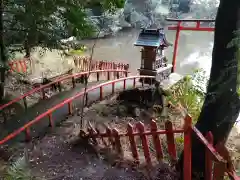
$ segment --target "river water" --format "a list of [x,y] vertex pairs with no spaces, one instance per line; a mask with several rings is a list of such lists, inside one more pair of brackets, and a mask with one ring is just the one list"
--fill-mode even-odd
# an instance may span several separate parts
[[[133,45],[137,38],[140,30],[131,30],[119,32],[116,36],[95,41],[96,40],[86,40],[82,42],[87,45],[90,49],[96,42],[93,56],[94,59],[116,61],[122,62],[130,64],[130,71],[135,74],[140,66],[141,55],[140,52],[140,48]],[[191,73],[195,68],[204,68],[208,73],[211,63],[210,59],[211,55],[211,51],[213,38],[213,33],[203,32],[182,32],[180,38],[177,59],[177,72],[184,75]],[[176,31],[166,31],[166,36],[168,40],[174,44],[175,36]],[[165,53],[171,64],[173,52],[173,46],[166,49]],[[208,57],[208,60],[202,57]]]
[[[207,76],[210,74],[213,39],[214,34],[211,32],[185,32],[180,32],[180,37],[178,49],[176,68],[176,72],[183,75],[191,74],[195,69],[201,68],[205,71]],[[139,30],[131,30],[118,33],[116,36],[109,38],[96,40],[89,40],[83,41],[87,46],[91,48],[95,42],[95,45],[93,57],[95,59],[104,60],[117,61],[131,64],[130,65],[130,70],[132,74],[136,74],[137,70],[140,66],[140,58],[141,60],[140,48],[133,45],[136,40],[138,36]],[[174,44],[175,36],[176,31],[166,31],[166,35],[168,40]],[[170,63],[172,62],[173,46],[167,49],[165,53],[168,58]],[[240,123],[237,123],[236,126],[240,134]],[[239,115],[238,121],[240,121],[240,117]]]

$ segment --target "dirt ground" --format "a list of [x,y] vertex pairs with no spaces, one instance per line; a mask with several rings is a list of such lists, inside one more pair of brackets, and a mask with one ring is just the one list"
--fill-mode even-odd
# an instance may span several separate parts
[[[166,156],[163,162],[151,168],[151,170],[145,166],[137,166],[132,163],[131,155],[127,144],[123,139],[124,159],[119,159],[109,147],[94,147],[83,141],[79,141],[78,135],[80,128],[80,115],[78,112],[75,116],[70,117],[51,133],[47,135],[41,140],[37,140],[29,146],[29,150],[28,157],[33,174],[40,179],[69,180],[114,180],[112,179],[121,180],[125,179],[132,180],[143,180],[151,178],[154,179],[167,179],[165,180],[177,179],[177,175],[173,168],[169,167],[169,163]],[[146,110],[136,107],[134,111],[128,111],[127,108],[117,102],[114,97],[113,97],[84,109],[84,122],[90,122],[100,130],[104,130],[105,126],[116,127],[121,131],[124,131],[128,122],[135,123],[141,120],[147,125],[150,122],[151,110]],[[164,137],[160,137],[163,139],[163,149],[166,153],[166,142],[164,142]],[[140,160],[144,158],[143,152],[140,152]],[[159,126],[163,127],[163,122],[159,121]],[[152,150],[151,154],[154,159],[155,154]],[[150,144],[150,150],[152,145]]]

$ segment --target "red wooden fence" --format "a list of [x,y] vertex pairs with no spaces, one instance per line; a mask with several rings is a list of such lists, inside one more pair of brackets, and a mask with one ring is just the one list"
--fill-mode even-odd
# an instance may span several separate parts
[[[174,161],[177,159],[175,142],[174,137],[176,133],[184,133],[184,180],[192,180],[191,176],[192,172],[191,167],[191,135],[193,131],[204,145],[206,150],[206,169],[205,174],[206,180],[219,180],[226,172],[231,179],[239,180],[239,179],[234,172],[227,169],[227,163],[217,151],[213,146],[213,138],[210,132],[207,134],[206,138],[194,127],[192,127],[191,122],[192,121],[190,116],[186,116],[184,128],[178,129],[173,129],[172,123],[168,120],[165,124],[165,130],[158,129],[156,122],[152,119],[150,130],[147,130],[145,126],[140,122],[135,125],[128,124],[126,133],[120,133],[116,128],[112,129],[108,127],[105,132],[101,132],[90,125],[88,129],[88,133],[94,142],[101,142],[98,140],[102,140],[103,144],[107,144],[102,139],[107,138],[111,147],[120,154],[123,154],[123,145],[120,139],[127,138],[129,142],[133,160],[137,163],[141,163],[136,142],[136,136],[140,139],[145,160],[150,166],[154,161],[149,150],[149,136],[151,137],[155,149],[156,161],[161,161],[164,156],[162,149],[161,140],[158,135],[166,135],[167,147],[170,158]],[[39,115],[34,119],[30,121],[20,128],[11,133],[0,141],[0,146],[19,135],[21,132],[25,132],[27,141],[31,140],[31,127],[40,121],[45,117],[49,117],[49,124],[53,129],[54,125],[54,121],[51,116],[53,112],[67,104],[68,108],[69,114],[73,114],[73,102],[76,98],[83,97],[84,92],[81,92],[68,99]],[[124,92],[130,84],[134,89],[137,85],[137,79],[144,78],[156,78],[152,76],[132,76],[107,82],[87,89],[86,93],[87,93],[85,104],[88,100],[88,93],[99,88],[99,100],[103,100],[104,94],[103,96],[104,87],[111,85],[112,89],[111,95],[116,92],[115,84],[119,82],[123,82],[122,89]],[[133,80],[129,83],[127,83],[127,80]],[[212,168],[214,163],[214,169]]]
[[[69,115],[73,115],[73,101],[78,98],[83,97],[85,93],[83,90],[72,97],[64,100],[62,103],[58,104],[50,109],[43,113],[38,115],[37,117],[30,121],[20,128],[11,133],[0,141],[0,146],[19,135],[20,133],[25,132],[26,136],[26,140],[29,140],[31,135],[30,134],[31,130],[30,130],[32,126],[42,120],[43,118],[48,117],[49,121],[49,125],[53,128],[55,126],[51,126],[53,125],[52,113],[58,109],[59,109],[65,105],[69,106],[68,107],[68,111]],[[129,85],[134,89],[137,85],[137,80],[141,78],[145,78],[150,79],[150,78],[155,79],[155,76],[130,76],[132,77],[127,77],[110,81],[92,87],[87,89],[86,92],[85,100],[85,104],[87,104],[88,100],[88,93],[97,89],[99,89],[99,96],[98,96],[100,101],[103,100],[104,96],[104,87],[109,86],[111,85],[112,89],[111,90],[111,94],[113,94],[117,91],[123,91],[127,89],[127,85],[127,80],[131,80],[130,84],[128,84]],[[116,89],[116,83],[118,83],[119,82],[123,82],[122,87],[122,89]],[[109,72],[113,71],[114,72],[118,72],[118,70],[109,70]],[[107,72],[105,71],[97,70],[99,71],[94,71],[97,72]],[[145,85],[141,83],[141,87]],[[126,76],[127,75],[127,71],[125,71]],[[76,74],[72,76],[75,78]]]
[[28,73],[27,72],[29,68],[29,66],[30,60],[25,58],[21,60],[14,60],[9,62],[8,65],[9,63],[10,72],[24,73]]
[[25,108],[27,109],[27,97],[32,95],[35,93],[39,93],[39,91],[42,95],[42,98],[45,99],[45,89],[49,88],[54,84],[60,84],[64,82],[65,81],[71,81],[72,83],[72,85],[73,89],[76,85],[76,78],[83,77],[83,76],[86,77],[89,73],[92,74],[96,74],[97,78],[97,81],[99,81],[100,76],[108,77],[107,78],[107,80],[110,80],[113,75],[114,80],[116,78],[118,79],[123,76],[125,76],[126,77],[128,73],[126,70],[120,70],[108,69],[106,70],[98,70],[87,72],[83,72],[71,75],[66,75],[68,76],[61,77],[52,82],[42,86],[35,88],[19,97],[5,104],[0,106],[0,111],[19,101],[23,100]]
[[[80,58],[81,62],[76,62],[76,60],[74,60],[75,65],[77,66],[77,65],[81,66],[81,71],[88,71],[90,66],[90,71],[99,70],[113,69],[118,70],[128,70],[129,68],[129,64],[119,63],[118,63],[111,61],[99,61],[93,60],[93,61],[89,67],[90,63],[89,59],[81,59]],[[10,72],[25,73],[30,72],[31,68],[32,62],[29,58],[24,58],[20,60],[12,60],[8,63],[10,70]]]
[[[92,138],[96,145],[103,146],[101,145],[106,145],[118,154],[124,159],[124,153],[123,146],[126,144],[130,144],[129,150],[131,151],[132,157],[133,162],[138,163],[145,163],[151,166],[155,160],[158,162],[162,161],[164,156],[162,144],[162,138],[159,138],[159,135],[166,135],[166,139],[167,145],[168,155],[173,163],[177,160],[175,139],[174,138],[175,134],[180,133],[184,133],[184,162],[183,166],[184,170],[184,180],[192,180],[191,157],[191,140],[192,132],[194,132],[202,143],[205,145],[206,159],[205,180],[218,180],[223,179],[224,175],[228,175],[232,179],[237,180],[239,179],[234,172],[230,172],[227,168],[227,163],[216,150],[213,146],[213,137],[211,132],[207,133],[206,139],[195,127],[192,127],[192,120],[190,116],[186,116],[184,128],[178,129],[173,128],[172,122],[168,121],[165,122],[165,130],[158,129],[156,121],[152,120],[150,123],[150,129],[146,130],[145,125],[141,122],[139,122],[134,125],[128,123],[126,133],[119,133],[119,130],[115,128],[113,129],[107,127],[105,132],[101,132],[97,129],[93,128],[93,126],[89,123],[88,131],[84,134],[88,134],[90,138]],[[155,153],[154,151],[154,160],[150,152],[149,144],[152,140]],[[145,158],[143,162],[140,162],[139,151],[143,151],[144,158]],[[139,149],[136,140],[137,138],[141,140],[141,149]],[[124,141],[124,145],[120,139],[127,138],[128,142]]]

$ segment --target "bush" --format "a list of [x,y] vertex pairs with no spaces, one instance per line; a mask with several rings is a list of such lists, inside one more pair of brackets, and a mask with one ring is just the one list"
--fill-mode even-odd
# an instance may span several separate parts
[[202,70],[196,70],[192,76],[188,76],[184,77],[181,81],[174,85],[171,89],[170,96],[168,96],[168,100],[174,104],[175,105],[180,104],[186,111],[188,113],[192,116],[194,124],[196,122],[201,111],[205,96],[204,90],[207,82],[207,79],[205,75]]

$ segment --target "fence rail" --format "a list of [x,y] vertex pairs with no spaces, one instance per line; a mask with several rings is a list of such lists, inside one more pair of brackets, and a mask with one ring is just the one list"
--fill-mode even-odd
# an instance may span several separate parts
[[[89,71],[89,67],[91,71],[98,70],[110,69],[123,70],[128,70],[129,68],[129,64],[119,63],[118,63],[111,61],[93,60],[90,65],[90,58],[88,57],[83,57],[79,56],[81,57],[73,57],[73,61],[75,66],[75,69],[80,72],[83,71]],[[8,70],[12,73],[14,72],[26,74],[27,73],[32,73],[32,68],[33,64],[31,59],[27,58],[25,58],[18,60],[19,59],[13,60],[12,60],[8,63],[10,70]]]
[[[184,180],[192,180],[192,168],[191,170],[192,153],[191,142],[192,132],[196,134],[199,139],[205,147],[206,154],[205,157],[205,161],[206,167],[204,176],[206,180],[218,180],[223,179],[224,176],[227,175],[232,179],[239,180],[235,172],[230,172],[227,168],[227,162],[223,158],[213,146],[213,137],[210,131],[207,134],[205,138],[195,127],[192,127],[192,120],[188,114],[185,118],[185,123],[184,128],[177,129],[173,129],[172,122],[168,121],[165,122],[165,130],[158,130],[157,124],[155,120],[151,120],[150,125],[149,131],[141,121],[135,124],[128,123],[126,133],[120,133],[118,129],[114,128],[106,127],[105,131],[103,132],[95,128],[89,123],[88,131],[83,133],[88,135],[95,144],[100,146],[104,145],[109,147],[124,159],[124,150],[126,151],[130,150],[132,157],[132,161],[138,164],[143,163],[152,167],[153,161],[161,162],[166,155],[163,152],[162,141],[159,135],[166,135],[167,152],[172,162],[176,162],[177,158],[175,139],[175,134],[180,133],[184,134],[184,156],[183,162],[184,176]],[[149,144],[151,141],[153,144],[155,155],[155,159],[152,158],[150,151]],[[140,163],[139,151],[143,151],[144,161]],[[129,150],[124,149],[125,144],[130,144]],[[136,139],[140,139],[141,147],[137,146],[137,142]],[[121,141],[124,137],[125,141]]]
[[[2,145],[10,140],[14,138],[21,133],[24,132],[25,134],[26,141],[29,141],[31,138],[31,130],[30,130],[33,125],[39,122],[44,118],[48,118],[50,127],[54,127],[54,121],[57,119],[54,119],[52,115],[54,111],[55,111],[67,105],[68,109],[68,113],[65,115],[72,115],[74,110],[73,111],[73,106],[76,99],[78,103],[79,102],[79,98],[83,98],[84,94],[84,90],[71,97],[58,104],[45,112],[37,116],[37,117],[30,121],[20,128],[11,133],[0,141],[0,145]],[[142,84],[137,84],[137,79],[144,78],[150,78],[154,79],[156,77],[152,76],[130,76],[132,77],[127,77],[110,81],[92,87],[87,89],[86,92],[86,97],[85,95],[84,105],[87,105],[90,101],[88,94],[94,91],[95,90],[99,90],[96,95],[97,97],[96,101],[97,100],[103,100],[104,97],[107,96],[111,95],[118,91],[126,90],[128,88],[134,88],[138,86],[144,86],[143,82]],[[104,90],[111,88],[110,93],[108,89],[108,94],[104,93]],[[122,85],[118,85],[116,84],[122,81]],[[101,70],[97,71],[101,73]],[[127,73],[125,70],[125,74],[127,75]],[[112,71],[115,72],[116,70]]]
[[107,80],[110,80],[111,74],[112,72],[114,77],[114,78],[118,78],[122,76],[122,75],[127,76],[127,70],[119,70],[111,69],[107,69],[105,70],[96,70],[94,71],[77,73],[72,75],[67,75],[63,77],[61,77],[57,79],[52,82],[45,85],[41,85],[40,87],[32,89],[32,90],[24,94],[5,104],[0,106],[0,111],[19,101],[23,100],[25,108],[27,109],[27,97],[35,93],[41,92],[43,100],[44,98],[45,100],[45,90],[46,88],[50,88],[53,85],[57,84],[60,86],[63,81],[71,81],[72,83],[73,89],[76,85],[76,79],[82,77],[86,77],[89,73],[92,74],[96,74],[97,78],[97,80],[98,82],[101,75],[105,75],[107,76]]
[[[119,154],[123,154],[123,146],[121,142],[122,138],[127,138],[130,145],[130,149],[132,153],[132,157],[135,162],[140,163],[138,149],[136,145],[136,137],[140,138],[144,156],[145,162],[151,165],[153,161],[150,154],[149,147],[149,135],[152,140],[155,150],[157,161],[161,161],[164,155],[162,150],[161,139],[159,139],[159,134],[166,135],[168,153],[172,160],[176,160],[177,158],[175,141],[174,137],[176,133],[184,133],[184,180],[192,180],[191,157],[191,139],[192,133],[196,134],[204,145],[206,150],[206,167],[205,174],[206,180],[219,180],[219,177],[223,177],[226,172],[230,178],[236,180],[240,178],[233,172],[227,169],[227,163],[218,152],[218,149],[213,146],[213,138],[210,131],[205,138],[191,123],[192,119],[188,114],[185,118],[185,124],[182,129],[173,129],[172,123],[168,120],[165,124],[165,130],[159,130],[155,121],[153,119],[151,122],[150,130],[146,130],[146,127],[140,122],[134,125],[128,124],[126,133],[120,133],[118,129],[114,128],[114,129],[107,127],[105,132],[101,132],[97,129],[93,128],[91,124],[90,125],[87,133],[97,145],[102,140],[107,138],[113,149],[117,151]],[[73,115],[73,110],[74,100],[79,101],[79,98],[84,96],[84,92],[79,92],[79,93],[57,105],[45,112],[37,116],[37,117],[20,128],[11,133],[0,141],[0,146],[19,135],[20,133],[24,132],[25,134],[26,141],[31,140],[31,127],[46,117],[48,119],[50,127],[54,129],[54,122],[58,119],[54,119],[53,113],[61,108],[65,105],[67,105],[68,112],[64,115]],[[84,100],[84,104],[87,105],[89,101],[89,94],[97,90],[97,100],[103,100],[104,97],[111,95],[118,91],[123,91],[129,88],[134,88],[145,85],[142,83],[137,83],[137,79],[148,78],[153,79],[156,77],[150,76],[132,76],[111,81],[94,86],[86,90],[87,95]],[[109,93],[104,92],[107,88]]]

